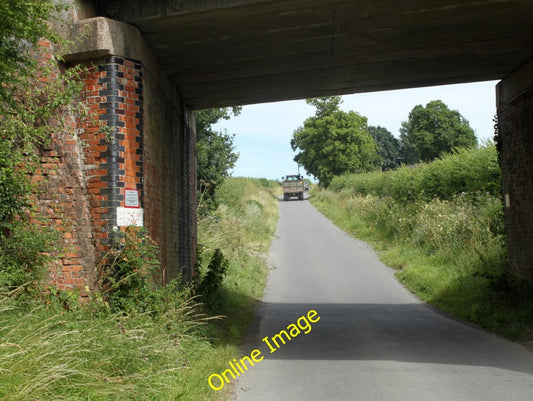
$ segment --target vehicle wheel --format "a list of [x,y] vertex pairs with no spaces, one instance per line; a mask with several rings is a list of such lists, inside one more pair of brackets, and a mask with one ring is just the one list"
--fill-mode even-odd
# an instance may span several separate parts
[[288,201],[289,199],[289,198],[288,194],[284,194],[284,201]]
[[303,192],[300,192],[298,196],[299,200],[303,200],[304,199],[304,195]]

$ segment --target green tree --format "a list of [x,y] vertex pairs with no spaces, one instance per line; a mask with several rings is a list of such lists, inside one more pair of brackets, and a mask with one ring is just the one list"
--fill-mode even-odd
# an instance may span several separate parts
[[400,154],[400,142],[385,128],[378,126],[377,127],[369,126],[368,130],[375,142],[377,147],[377,152],[382,160],[382,170],[390,170],[398,167]]
[[233,141],[235,136],[224,132],[215,131],[212,126],[222,119],[227,119],[240,114],[242,107],[233,107],[231,108],[219,108],[200,110],[195,112],[197,139],[197,163],[198,191],[205,205],[210,206],[215,206],[216,202],[215,193],[217,188],[225,178],[229,176],[231,170],[234,166],[239,156],[235,151]]
[[379,164],[379,156],[377,155],[375,142],[368,132],[366,118],[352,111],[346,112],[339,110],[340,97],[322,98],[308,99],[307,103],[316,107],[316,115],[305,120],[303,126],[294,131],[290,144],[293,151],[299,150],[294,160],[320,181],[323,185],[328,186],[334,176],[372,170]]
[[427,162],[458,149],[476,146],[477,142],[473,129],[469,125],[468,121],[456,110],[451,110],[440,100],[430,101],[425,107],[419,105],[415,106],[409,115],[408,121],[402,123],[400,131],[400,137],[402,144],[402,156],[407,164],[422,161]]
[[315,116],[319,118],[329,115],[337,111],[339,111],[339,107],[342,102],[341,96],[332,96],[328,97],[324,97],[312,98],[306,100],[307,104],[316,107]]

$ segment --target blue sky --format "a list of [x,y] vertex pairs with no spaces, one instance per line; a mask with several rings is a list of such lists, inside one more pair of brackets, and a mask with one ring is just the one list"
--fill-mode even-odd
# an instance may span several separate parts
[[[304,100],[297,100],[244,106],[240,115],[229,120],[219,122],[214,128],[220,131],[226,131],[235,135],[235,147],[240,156],[233,171],[233,176],[256,177],[279,179],[284,175],[297,173],[297,166],[293,159],[295,153],[290,149],[290,140],[294,131],[303,124],[304,120],[314,114],[314,108],[306,104]],[[458,110],[469,122],[480,142],[493,137],[493,118],[496,112],[495,101],[495,88],[497,81],[485,82],[367,93],[342,96],[341,110],[353,110],[368,118],[368,125],[386,127],[394,136],[399,137],[401,122],[407,120],[409,113],[417,104],[425,105],[430,101],[440,99],[451,109]]]

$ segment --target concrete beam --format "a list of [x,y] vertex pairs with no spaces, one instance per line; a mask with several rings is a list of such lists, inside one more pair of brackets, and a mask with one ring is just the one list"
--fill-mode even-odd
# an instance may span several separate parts
[[138,61],[149,58],[149,48],[140,31],[135,27],[131,25],[110,19],[99,17],[79,20],[74,23],[71,33],[71,40],[73,44],[64,58],[68,61],[76,61],[89,60],[110,55],[115,55]]
[[497,102],[502,105],[512,100],[519,95],[533,87],[533,59],[501,81],[497,86]]
[[503,78],[533,57],[533,2],[510,0],[411,0],[398,1],[382,0],[202,0],[129,0],[127,8],[122,0],[101,2],[102,15],[134,25],[140,30],[156,56],[170,73],[186,102],[194,108],[200,108],[300,98],[329,94],[339,94],[495,79]]
[[162,68],[143,35],[135,26],[129,24],[103,17],[92,18],[75,21],[70,32],[72,45],[66,54],[62,55],[67,62],[77,62],[94,60],[111,55],[117,56],[141,63],[144,68],[145,74],[150,75],[160,88],[170,98],[176,98],[175,83],[168,79],[168,73],[162,73]]

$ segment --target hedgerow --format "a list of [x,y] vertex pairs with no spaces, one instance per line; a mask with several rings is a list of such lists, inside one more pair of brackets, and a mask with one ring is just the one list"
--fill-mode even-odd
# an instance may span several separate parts
[[450,313],[475,323],[513,339],[528,338],[533,327],[533,307],[530,301],[532,294],[526,283],[511,275],[508,270],[503,207],[501,197],[501,176],[495,145],[487,144],[478,149],[462,150],[431,163],[384,173],[380,172],[337,177],[327,190],[315,192],[312,201],[318,209],[344,229],[362,239],[369,241],[381,251],[380,256],[387,265],[399,269],[397,276],[411,291],[424,300]]
[[496,147],[492,143],[488,143],[479,148],[469,149],[463,149],[430,163],[413,166],[403,166],[396,170],[385,172],[372,172],[364,174],[346,175],[334,178],[329,188],[334,191],[347,190],[355,194],[383,197],[389,196],[398,201],[404,201],[422,198],[428,200],[437,197],[442,200],[452,198],[458,194],[464,193],[485,192],[498,197],[501,191],[501,174]]

